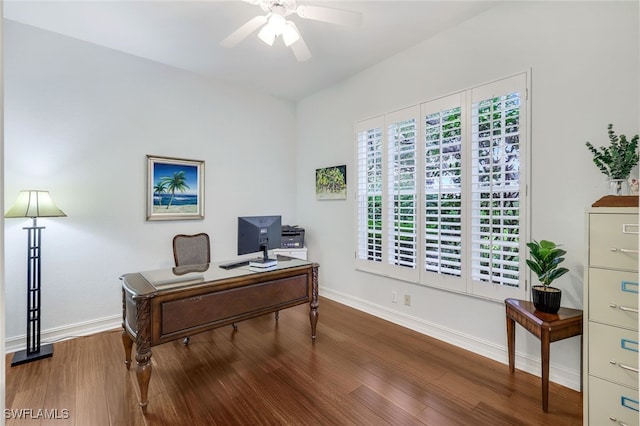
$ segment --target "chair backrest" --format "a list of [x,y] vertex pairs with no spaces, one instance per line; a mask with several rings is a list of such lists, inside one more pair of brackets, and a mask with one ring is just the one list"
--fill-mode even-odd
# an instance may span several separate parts
[[191,235],[180,234],[173,237],[173,249],[175,264],[176,266],[180,266],[210,263],[210,242],[208,234],[204,233],[197,234]]

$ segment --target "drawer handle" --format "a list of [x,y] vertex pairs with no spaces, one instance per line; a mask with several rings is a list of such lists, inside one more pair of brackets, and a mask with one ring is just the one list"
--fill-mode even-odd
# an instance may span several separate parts
[[635,368],[630,366],[624,365],[626,364],[619,363],[618,366],[623,369],[637,373],[639,372],[638,368]]
[[612,247],[610,250],[612,252],[629,253],[638,254],[638,250],[631,249],[619,248]]
[[620,426],[628,426],[628,424],[621,421],[618,421],[616,417],[610,416],[609,419],[614,422],[615,422]]
[[638,309],[636,307],[636,309],[623,306],[619,306],[618,308],[623,311],[627,312],[638,313]]
[[618,365],[620,368],[637,373],[639,372],[638,369],[624,364],[620,363],[613,359],[612,358],[609,362],[613,365]]
[[[640,225],[636,224],[623,224],[622,227],[622,232],[625,234],[639,234],[638,229]],[[636,228],[636,230],[634,231],[629,230],[628,228]]]
[[611,303],[609,306],[614,309],[617,308],[625,312],[639,313],[637,308],[632,308],[624,306],[619,306],[615,304]]

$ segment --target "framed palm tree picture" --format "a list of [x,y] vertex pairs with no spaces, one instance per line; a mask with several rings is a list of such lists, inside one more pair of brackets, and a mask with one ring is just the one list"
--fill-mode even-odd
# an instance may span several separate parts
[[147,206],[147,220],[171,220],[204,219],[204,161],[162,157],[147,155],[148,167]]

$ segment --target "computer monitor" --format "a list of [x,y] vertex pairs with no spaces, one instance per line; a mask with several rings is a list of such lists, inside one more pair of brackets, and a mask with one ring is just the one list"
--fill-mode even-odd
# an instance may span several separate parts
[[248,216],[246,217],[238,217],[238,255],[258,252],[263,251],[263,262],[273,260],[268,258],[268,249],[281,248],[281,216]]

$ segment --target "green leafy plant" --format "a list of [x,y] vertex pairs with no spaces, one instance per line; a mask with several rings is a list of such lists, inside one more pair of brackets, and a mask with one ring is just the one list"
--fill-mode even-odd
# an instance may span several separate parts
[[553,281],[570,271],[564,267],[557,267],[565,260],[563,256],[567,253],[553,242],[545,240],[539,242],[535,241],[527,243],[532,259],[527,259],[526,262],[529,267],[537,276],[540,282],[545,288],[550,286]]
[[617,136],[613,130],[613,124],[608,124],[608,134],[610,141],[610,146],[606,147],[595,148],[590,142],[586,142],[586,146],[593,155],[593,161],[600,171],[606,175],[611,179],[627,179],[634,166],[638,164],[639,156],[637,151],[639,135],[634,135],[630,142],[625,135]]

